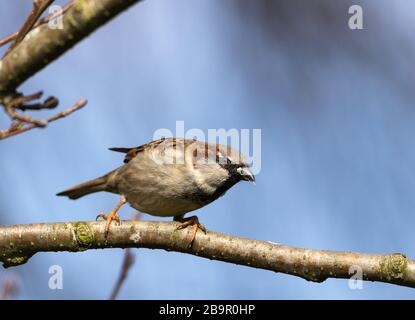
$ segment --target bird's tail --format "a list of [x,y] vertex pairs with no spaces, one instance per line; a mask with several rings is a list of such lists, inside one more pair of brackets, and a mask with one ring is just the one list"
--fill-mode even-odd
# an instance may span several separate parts
[[74,186],[68,189],[61,192],[57,193],[57,196],[66,196],[72,199],[77,199],[86,195],[97,192],[103,191],[107,191],[114,192],[113,188],[110,187],[108,183],[110,177],[114,174],[115,170],[103,176]]

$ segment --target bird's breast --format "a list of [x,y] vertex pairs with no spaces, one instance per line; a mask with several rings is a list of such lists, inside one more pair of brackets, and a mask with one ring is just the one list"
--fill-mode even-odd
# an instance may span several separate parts
[[182,165],[167,164],[163,165],[157,164],[151,161],[146,161],[142,159],[141,161],[132,161],[120,169],[117,175],[115,183],[119,192],[124,195],[132,207],[142,212],[157,216],[174,216],[186,213],[197,209],[205,205],[195,197],[193,195],[197,189],[191,177],[185,171]]

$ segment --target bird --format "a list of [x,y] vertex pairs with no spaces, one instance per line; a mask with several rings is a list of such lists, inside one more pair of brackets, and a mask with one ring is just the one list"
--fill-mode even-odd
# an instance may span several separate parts
[[240,181],[249,181],[255,183],[255,176],[252,172],[245,156],[236,149],[226,145],[201,141],[195,139],[175,138],[161,138],[137,147],[127,148],[115,147],[108,150],[125,153],[124,164],[112,171],[100,177],[74,186],[64,191],[57,193],[57,196],[66,196],[71,199],[77,199],[92,193],[104,191],[120,195],[120,200],[116,207],[107,215],[102,212],[98,214],[97,219],[102,218],[106,221],[104,231],[107,238],[112,220],[120,223],[120,218],[117,212],[127,202],[136,210],[155,216],[164,217],[171,217],[180,224],[176,229],[182,229],[192,226],[190,245],[194,242],[198,228],[206,234],[206,229],[197,216],[184,217],[187,213],[206,206],[225,194],[230,188]]

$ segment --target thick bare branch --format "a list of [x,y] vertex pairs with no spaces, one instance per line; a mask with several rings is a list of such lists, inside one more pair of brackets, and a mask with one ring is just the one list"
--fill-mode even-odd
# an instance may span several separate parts
[[119,248],[142,248],[161,249],[186,253],[206,258],[284,273],[301,277],[310,281],[321,282],[329,278],[351,278],[350,272],[360,269],[365,280],[386,282],[409,287],[415,287],[415,261],[408,259],[402,254],[367,254],[295,248],[269,242],[248,239],[212,232],[204,234],[199,231],[191,248],[188,244],[191,236],[191,230],[177,230],[179,224],[175,222],[122,221],[120,225],[113,225],[107,241],[104,236],[104,222],[71,222],[8,226],[0,227],[0,259],[5,267],[15,266],[25,263],[34,254],[38,252],[65,251],[77,252],[90,249]]
[[46,24],[42,24],[34,30],[7,55],[4,59],[0,61],[0,95],[9,92],[13,92],[19,85],[51,62],[56,59],[99,27],[121,12],[141,0],[75,0],[62,18],[62,24],[63,28],[51,28]]

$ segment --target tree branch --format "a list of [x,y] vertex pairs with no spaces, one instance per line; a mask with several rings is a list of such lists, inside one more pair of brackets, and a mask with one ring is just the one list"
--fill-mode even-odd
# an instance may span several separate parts
[[[26,121],[24,122],[29,122],[30,124],[25,126],[22,122],[13,123],[8,129],[4,130],[0,130],[0,140],[22,133],[31,130],[35,128],[40,127],[34,120],[26,116]],[[44,121],[43,127],[50,123],[65,117],[78,110],[84,107],[87,103],[87,99],[80,99],[71,107],[45,120]],[[30,123],[29,118],[34,123]]]
[[24,38],[27,34],[33,27],[36,23],[44,11],[52,4],[54,0],[34,0],[32,9],[28,17],[20,29],[15,38],[11,46],[9,47],[4,56],[5,56],[17,46]]
[[[0,62],[0,102],[3,106],[6,113],[12,118],[12,122],[8,129],[0,130],[0,139],[4,139],[37,127],[44,127],[50,122],[57,120],[82,107],[83,102],[77,102],[80,106],[69,112],[65,111],[47,120],[39,120],[17,112],[17,110],[38,110],[57,107],[58,99],[51,97],[42,103],[26,104],[22,103],[41,96],[37,95],[25,96],[17,92],[17,87],[34,74],[59,57],[73,46],[119,13],[141,0],[73,0],[58,12],[51,13],[42,19],[38,20],[41,15],[54,0],[34,0],[32,10],[26,21],[18,32],[8,36],[0,41],[0,45],[15,40]],[[57,17],[61,14],[62,22],[58,25],[51,26],[46,23]]]
[[50,63],[101,26],[121,12],[141,0],[76,0],[70,7],[62,18],[63,29],[51,28],[46,24],[42,24],[14,48],[4,59],[0,61],[0,93],[13,92],[20,84]]
[[37,252],[66,251],[76,252],[91,249],[118,248],[139,248],[162,249],[191,254],[205,258],[279,272],[301,277],[310,281],[321,282],[329,278],[343,278],[347,279],[351,277],[350,270],[361,269],[363,280],[378,281],[411,287],[415,287],[415,261],[408,259],[402,254],[366,254],[295,248],[273,243],[243,238],[212,232],[205,234],[199,231],[191,248],[188,246],[191,235],[190,229],[176,230],[179,224],[175,222],[122,221],[120,225],[112,225],[108,239],[104,237],[104,222],[70,222],[7,226],[0,227],[0,259],[5,267],[16,266],[24,263]]
[[[39,20],[33,25],[32,30],[42,24],[49,23],[47,22],[51,21],[61,15],[65,14],[68,9],[73,5],[73,1],[71,1],[63,7],[61,11],[48,14],[48,15],[43,18]],[[19,32],[20,31],[16,31],[6,36],[2,39],[0,39],[0,46],[2,46],[14,40],[18,36]]]

